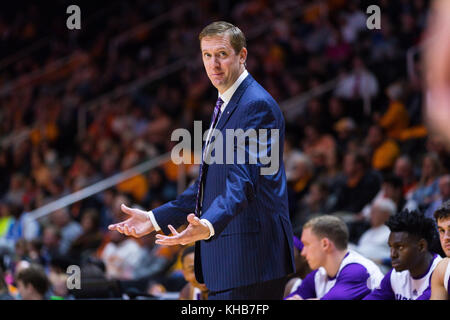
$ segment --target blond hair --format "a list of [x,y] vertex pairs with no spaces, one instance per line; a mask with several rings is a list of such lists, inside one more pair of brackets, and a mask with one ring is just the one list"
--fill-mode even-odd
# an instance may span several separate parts
[[344,221],[337,217],[329,215],[324,215],[322,216],[316,217],[308,221],[303,227],[303,229],[310,228],[315,235],[320,239],[327,238],[332,241],[337,249],[342,250],[346,249],[348,244],[349,234],[347,226]]

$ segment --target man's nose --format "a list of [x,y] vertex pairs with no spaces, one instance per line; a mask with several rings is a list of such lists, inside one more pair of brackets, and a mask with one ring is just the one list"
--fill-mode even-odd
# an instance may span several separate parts
[[305,247],[303,247],[303,249],[301,251],[301,256],[307,257],[306,256],[307,253]]
[[391,247],[390,252],[391,258],[393,259],[398,257],[398,253],[396,249],[392,248]]
[[220,68],[220,59],[219,61],[218,57],[214,56],[212,60],[212,64],[214,68]]
[[450,229],[446,230],[448,231],[445,231],[444,235],[444,239],[446,240],[450,240]]

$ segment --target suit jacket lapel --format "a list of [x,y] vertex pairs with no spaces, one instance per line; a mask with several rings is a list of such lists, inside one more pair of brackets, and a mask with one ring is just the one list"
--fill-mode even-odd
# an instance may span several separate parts
[[222,130],[222,129],[228,120],[231,115],[238,105],[238,103],[242,95],[245,91],[248,86],[254,81],[253,77],[249,74],[236,90],[227,106],[226,107],[223,114],[221,115],[217,124],[216,127],[217,130]]

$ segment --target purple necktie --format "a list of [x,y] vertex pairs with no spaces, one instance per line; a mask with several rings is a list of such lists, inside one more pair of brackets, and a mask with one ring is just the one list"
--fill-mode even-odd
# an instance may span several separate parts
[[[201,214],[202,200],[203,190],[204,178],[206,177],[206,173],[208,168],[208,164],[204,162],[204,158],[202,155],[202,162],[200,165],[199,180],[197,196],[196,200],[195,215],[199,217]],[[212,135],[211,131],[215,128],[221,112],[221,106],[223,105],[224,101],[219,97],[216,103],[211,123],[209,130]],[[204,149],[206,152],[202,153],[207,155],[207,150],[209,146],[209,141],[206,141]],[[211,141],[211,136],[210,139]]]

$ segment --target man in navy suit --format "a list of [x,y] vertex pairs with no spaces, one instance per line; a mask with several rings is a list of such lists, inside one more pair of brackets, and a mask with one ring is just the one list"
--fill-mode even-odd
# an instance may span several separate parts
[[[269,170],[268,161],[254,161],[255,151],[236,136],[240,143],[236,146],[228,141],[217,148],[211,137],[206,138],[199,178],[175,200],[147,212],[122,206],[122,210],[131,216],[126,221],[110,226],[110,230],[116,230],[127,235],[138,237],[161,230],[167,235],[157,234],[157,243],[165,245],[185,244],[195,242],[195,272],[198,282],[206,284],[210,292],[209,299],[282,299],[287,275],[294,272],[292,229],[289,218],[285,171],[283,163],[283,152],[285,124],[281,110],[270,94],[255,81],[245,68],[247,53],[245,36],[240,29],[227,22],[214,22],[203,29],[199,36],[203,62],[209,79],[218,90],[218,98],[210,126],[217,133],[226,136],[227,132],[244,132],[268,130],[272,133],[270,143],[260,137],[251,136],[249,143],[256,141],[261,156],[261,149],[278,159],[276,169]],[[204,161],[213,151],[228,162],[217,163]],[[239,161],[238,154],[243,149],[246,161]],[[188,226],[179,234],[176,229],[186,223],[187,219]]]

